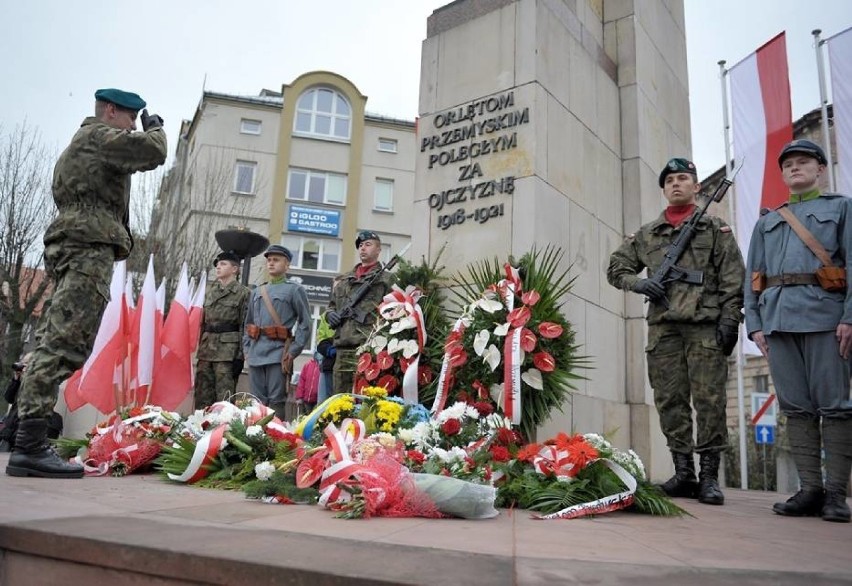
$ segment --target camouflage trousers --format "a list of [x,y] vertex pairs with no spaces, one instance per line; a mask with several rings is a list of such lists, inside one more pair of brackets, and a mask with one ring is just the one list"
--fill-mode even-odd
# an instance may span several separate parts
[[20,419],[50,416],[56,403],[59,385],[84,364],[93,347],[99,324],[110,295],[109,290],[115,253],[110,245],[72,244],[47,245],[44,254],[47,273],[54,279],[54,292],[39,324],[37,335],[38,341],[23,379],[18,399]]
[[336,353],[336,358],[333,371],[333,385],[328,395],[342,393],[351,393],[353,390],[357,355],[355,349],[345,349],[337,348]]
[[224,400],[235,393],[236,385],[233,374],[233,361],[214,361],[198,360],[196,368],[194,392],[195,409],[202,409],[211,405],[216,402]]
[[[655,404],[658,411],[661,427],[671,451],[683,453],[723,451],[727,446],[726,403],[727,359],[716,342],[714,324],[661,323],[649,326],[648,343],[646,348],[649,378],[654,391]],[[696,438],[694,442],[692,406],[695,410]]]

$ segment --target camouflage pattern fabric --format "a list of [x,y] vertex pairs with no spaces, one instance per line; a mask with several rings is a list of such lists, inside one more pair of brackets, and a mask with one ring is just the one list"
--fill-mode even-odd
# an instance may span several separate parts
[[56,402],[59,384],[83,364],[91,351],[102,314],[108,301],[113,261],[126,258],[133,246],[128,224],[131,173],[150,170],[164,163],[167,155],[166,135],[160,127],[139,133],[112,128],[93,116],[85,119],[55,165],[52,188],[58,215],[48,228],[44,236],[46,270],[55,282],[55,290],[43,314],[39,328],[40,339],[25,375],[19,397],[20,418],[49,417]]
[[114,252],[111,246],[60,245],[52,244],[45,247],[45,262],[47,271],[56,282],[51,304],[41,318],[40,330],[41,336],[24,376],[18,399],[18,408],[21,419],[51,416],[56,402],[59,385],[84,364],[92,348],[102,314],[109,299],[109,285],[113,268]]
[[199,343],[197,358],[201,360],[218,362],[223,360],[232,363],[234,359],[243,358],[242,341],[243,330],[249,297],[251,293],[249,288],[236,281],[224,286],[217,281],[208,287],[205,296],[203,325],[233,324],[236,330],[232,332],[210,332],[202,331]]
[[[649,327],[648,342],[646,347],[649,377],[653,390],[661,427],[671,451],[684,453],[725,450],[727,443],[726,408],[727,399],[726,386],[728,370],[727,359],[715,340],[715,324],[700,325],[677,323],[663,323]],[[696,412],[696,441],[693,440],[692,406]]]
[[215,361],[199,360],[196,367],[194,397],[196,409],[204,408],[216,402],[225,400],[235,392],[236,386],[233,374],[233,361]]
[[[366,312],[367,316],[364,323],[359,323],[353,319],[347,319],[335,330],[334,345],[338,350],[338,364],[340,360],[340,349],[352,349],[356,348],[366,341],[377,319],[377,307],[385,295],[390,292],[394,281],[392,273],[384,272],[373,284],[366,295],[355,308]],[[354,270],[342,276],[338,284],[333,290],[328,309],[340,311],[347,305],[348,301],[360,286],[371,279],[375,273],[380,270],[381,264],[377,263],[376,267],[361,277],[357,277]]]
[[347,393],[352,392],[354,385],[354,381],[357,358],[355,349],[338,349],[332,375],[333,384],[332,389],[329,394]]

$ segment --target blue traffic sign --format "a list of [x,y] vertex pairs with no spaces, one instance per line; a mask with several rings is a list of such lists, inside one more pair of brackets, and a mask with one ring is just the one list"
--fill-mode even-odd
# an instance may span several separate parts
[[757,425],[755,428],[755,436],[757,444],[774,444],[775,426],[767,425]]

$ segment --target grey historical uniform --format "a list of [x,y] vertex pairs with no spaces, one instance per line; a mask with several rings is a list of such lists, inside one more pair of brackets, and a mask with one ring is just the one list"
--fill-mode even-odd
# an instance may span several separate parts
[[[306,292],[302,286],[284,279],[280,282],[264,284],[252,291],[246,316],[246,332],[243,338],[244,350],[249,369],[251,392],[264,403],[283,413],[283,408],[286,398],[286,378],[281,366],[286,343],[289,342],[288,353],[295,358],[309,344],[312,320]],[[275,323],[266,306],[261,294],[261,288],[266,288],[272,305],[278,314],[282,325],[288,329],[291,340],[270,337]],[[249,326],[256,326],[260,330],[254,338],[248,333],[253,329]]]
[[[749,274],[765,280],[765,288],[760,292],[747,285],[745,292],[746,326],[750,336],[762,331],[769,349],[768,360],[780,407],[786,417],[791,450],[802,482],[802,491],[787,502],[775,504],[774,511],[786,515],[821,515],[828,520],[849,522],[849,508],[843,511],[852,461],[852,401],[850,397],[850,360],[841,357],[836,332],[838,324],[852,324],[852,290],[828,291],[818,284],[815,274],[822,264],[776,209],[764,214],[756,224],[751,238],[748,259]],[[836,193],[811,198],[784,205],[825,249],[835,267],[845,267],[847,276],[852,270],[852,200]],[[783,162],[785,153],[805,153],[825,164],[821,149],[809,141],[790,142],[778,161]],[[821,469],[820,440],[825,451],[825,497]],[[827,514],[822,507],[834,501],[841,510],[833,509]]]
[[197,409],[208,406],[214,402],[225,400],[227,396],[235,391],[236,366],[241,370],[243,361],[242,334],[250,291],[247,287],[235,280],[226,285],[216,281],[207,288],[205,295],[203,325],[197,355],[197,363],[195,383],[195,404]]
[[[676,470],[682,467],[694,468],[692,453],[706,454],[718,462],[719,453],[727,447],[726,401],[727,357],[717,338],[717,329],[722,321],[738,326],[741,316],[744,269],[742,258],[730,228],[721,219],[705,215],[698,223],[695,235],[688,248],[678,261],[678,266],[703,272],[702,284],[691,284],[680,281],[669,283],[665,292],[670,304],[667,309],[662,303],[651,303],[647,310],[648,336],[646,351],[649,376],[662,429],[674,458]],[[638,273],[647,268],[649,275],[658,269],[666,251],[678,235],[683,224],[676,227],[669,223],[664,212],[657,220],[644,225],[611,255],[607,275],[609,284],[631,292],[640,280]],[[692,405],[696,413],[697,438],[693,439]],[[696,489],[693,470],[690,486]],[[692,494],[676,494],[673,496],[696,496]]]
[[[40,338],[22,382],[18,403],[21,424],[18,434],[18,444],[24,455],[12,455],[6,472],[14,475],[65,476],[73,473],[60,468],[38,444],[44,436],[42,429],[36,430],[52,413],[60,383],[83,365],[92,349],[100,320],[110,296],[109,288],[114,261],[127,258],[133,246],[128,223],[131,176],[134,172],[150,170],[164,163],[167,155],[167,145],[161,119],[155,116],[159,120],[142,133],[112,127],[96,117],[87,117],[55,165],[52,188],[58,215],[46,231],[44,238],[44,255],[46,271],[55,282],[54,292],[39,325]],[[96,100],[112,103],[134,114],[146,104],[138,95],[118,90],[98,90]]]
[[[366,341],[377,319],[377,308],[386,294],[390,292],[393,284],[393,276],[385,271],[375,280],[365,296],[354,308],[357,315],[345,320],[335,329],[334,346],[336,350],[336,358],[333,369],[333,393],[349,392],[353,390],[357,348]],[[334,289],[328,307],[330,311],[338,311],[344,308],[354,293],[365,283],[373,279],[376,273],[382,270],[382,263],[377,263],[370,271],[357,277],[357,266],[350,272],[343,275]]]

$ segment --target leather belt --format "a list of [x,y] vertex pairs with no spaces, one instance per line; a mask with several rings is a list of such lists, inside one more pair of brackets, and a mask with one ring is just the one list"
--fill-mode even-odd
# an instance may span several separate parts
[[766,287],[788,286],[811,285],[819,285],[816,275],[812,273],[786,273],[784,274],[771,276],[767,276],[766,281]]

